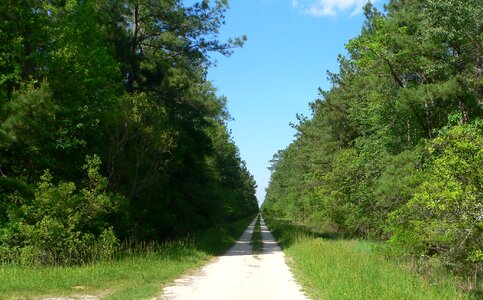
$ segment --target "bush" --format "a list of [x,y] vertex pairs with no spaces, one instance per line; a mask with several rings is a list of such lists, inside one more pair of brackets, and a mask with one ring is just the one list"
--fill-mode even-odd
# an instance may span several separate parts
[[430,143],[426,150],[427,159],[426,163],[425,178],[410,201],[400,209],[393,212],[390,217],[393,224],[391,241],[418,255],[432,256],[436,255],[442,258],[446,264],[456,271],[470,271],[475,274],[483,272],[483,257],[482,253],[483,237],[483,134],[481,128],[476,125],[460,125],[443,131],[441,135]]
[[12,208],[9,212],[10,222],[8,228],[4,229],[0,237],[2,248],[0,252],[4,259],[15,260],[24,264],[79,264],[101,259],[110,259],[113,255],[118,244],[118,241],[112,229],[106,221],[107,216],[116,209],[119,198],[106,192],[107,180],[99,174],[100,160],[97,156],[87,157],[84,169],[87,173],[87,180],[83,189],[79,191],[73,182],[62,182],[56,185],[52,183],[53,178],[49,171],[45,171],[37,187],[34,198],[20,206]]

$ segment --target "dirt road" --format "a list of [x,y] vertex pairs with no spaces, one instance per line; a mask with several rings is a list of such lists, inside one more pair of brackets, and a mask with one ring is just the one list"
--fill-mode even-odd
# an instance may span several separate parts
[[268,300],[280,300],[287,299],[291,300],[308,299],[300,290],[284,260],[284,255],[266,226],[262,218],[261,226],[263,241],[263,253],[253,256],[250,242],[255,220],[248,227],[240,239],[227,253],[205,266],[198,274],[184,277],[175,281],[175,285],[166,287],[162,299],[211,300],[242,300],[246,299],[255,300],[259,299]]

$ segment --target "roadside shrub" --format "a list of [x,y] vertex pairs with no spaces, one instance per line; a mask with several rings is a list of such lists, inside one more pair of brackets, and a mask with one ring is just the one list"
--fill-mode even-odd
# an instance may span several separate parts
[[393,212],[390,216],[392,223],[392,242],[419,256],[439,256],[453,271],[464,271],[474,273],[475,277],[483,272],[483,201],[483,134],[480,126],[474,125],[460,125],[443,131],[441,135],[430,143],[426,150],[427,159],[426,163],[425,178],[410,201],[400,209]]
[[49,171],[45,171],[38,185],[33,200],[26,200],[22,206],[10,209],[9,214],[10,221],[9,228],[2,231],[0,244],[3,248],[3,256],[21,263],[30,265],[41,264],[79,264],[101,259],[105,260],[112,258],[119,242],[106,219],[108,215],[116,209],[119,198],[107,192],[107,179],[99,174],[100,160],[97,156],[87,157],[84,169],[88,175],[83,189],[79,190],[74,183],[70,182],[53,183],[53,178]]

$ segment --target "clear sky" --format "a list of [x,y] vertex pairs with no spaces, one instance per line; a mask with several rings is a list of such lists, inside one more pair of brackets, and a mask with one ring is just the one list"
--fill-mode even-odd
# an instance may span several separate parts
[[[285,148],[293,141],[295,132],[288,123],[296,123],[296,113],[310,116],[308,103],[318,98],[318,88],[328,89],[330,86],[326,78],[326,70],[338,72],[337,55],[345,52],[344,45],[353,37],[357,36],[360,32],[364,19],[361,9],[366,0],[230,0],[230,9],[226,12],[226,24],[220,31],[221,40],[246,34],[248,39],[243,48],[239,49],[230,57],[214,56],[218,64],[210,69],[208,77],[214,84],[220,96],[225,95],[228,100],[228,109],[234,120],[229,123],[233,138],[240,150],[241,158],[246,161],[249,170],[254,176],[258,186],[257,197],[261,204],[270,178],[269,162],[277,151]],[[379,8],[387,1],[379,0],[374,3]]]

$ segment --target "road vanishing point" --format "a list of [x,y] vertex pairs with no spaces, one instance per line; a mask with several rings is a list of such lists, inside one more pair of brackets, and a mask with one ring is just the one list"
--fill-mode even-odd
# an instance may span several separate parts
[[244,232],[240,239],[223,255],[214,259],[193,275],[187,275],[177,280],[171,285],[164,288],[162,299],[171,300],[286,300],[308,300],[301,290],[300,286],[296,283],[290,270],[286,263],[284,254],[265,224],[262,217],[260,221],[263,242],[263,253],[254,255],[252,250],[251,239],[256,221],[256,217]]

